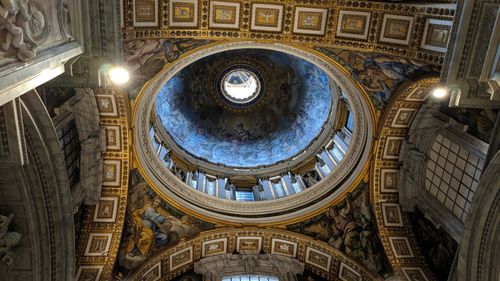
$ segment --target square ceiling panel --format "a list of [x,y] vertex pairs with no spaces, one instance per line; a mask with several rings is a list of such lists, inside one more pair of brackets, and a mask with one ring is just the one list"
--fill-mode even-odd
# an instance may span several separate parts
[[367,12],[351,11],[341,10],[339,14],[339,19],[336,34],[340,37],[352,38],[359,39],[368,39],[368,31],[370,23],[371,16],[371,12]]
[[302,7],[296,7],[295,14],[293,32],[303,34],[324,35],[327,15],[327,9],[316,8]]
[[421,48],[429,50],[434,51],[445,53],[447,49],[447,45],[451,32],[452,21],[433,19],[427,19],[425,25],[424,31],[421,43]]
[[158,26],[158,0],[133,0],[133,18],[134,26],[141,27],[145,27]]
[[379,41],[397,44],[408,45],[409,43],[413,22],[413,17],[409,16],[393,15],[389,14],[385,14],[383,19],[382,28]]
[[231,2],[215,1],[211,1],[210,4],[210,17],[209,26],[215,28],[224,28],[237,29],[239,28],[240,8],[240,2]]
[[279,5],[262,4],[252,4],[252,14],[251,29],[254,30],[262,31],[281,32],[282,28],[283,6]]
[[198,0],[171,0],[169,6],[169,26],[174,27],[198,27]]

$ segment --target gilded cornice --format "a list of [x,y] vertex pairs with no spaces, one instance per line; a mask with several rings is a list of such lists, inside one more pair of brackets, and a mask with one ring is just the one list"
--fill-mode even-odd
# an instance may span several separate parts
[[[253,40],[268,42],[300,44],[311,48],[318,47],[330,47],[358,51],[383,53],[420,60],[437,65],[443,65],[445,52],[428,45],[427,31],[429,24],[428,20],[443,20],[450,29],[443,29],[446,44],[450,35],[451,23],[455,13],[455,4],[430,1],[423,3],[389,3],[369,1],[348,1],[344,0],[324,1],[208,1],[189,0],[193,5],[190,11],[192,16],[184,18],[170,18],[175,11],[177,1],[152,1],[157,6],[151,6],[149,14],[138,15],[134,5],[139,5],[142,1],[125,0],[123,15],[124,25],[122,31],[124,40],[143,39],[156,39],[189,38],[230,41]],[[213,23],[217,21],[211,2],[238,6],[239,15],[229,16],[230,24],[220,25]],[[265,6],[265,11],[275,15],[276,19],[271,17],[272,28],[263,23],[259,26],[259,18],[256,17],[257,9]],[[298,20],[308,15],[312,15],[310,26],[302,26]],[[138,22],[138,17],[142,17],[142,22]]]

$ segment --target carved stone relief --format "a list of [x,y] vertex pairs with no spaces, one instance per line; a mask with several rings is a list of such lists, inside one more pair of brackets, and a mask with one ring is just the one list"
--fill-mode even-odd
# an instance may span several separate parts
[[296,280],[295,275],[304,273],[304,263],[292,258],[271,254],[238,254],[227,254],[225,255],[219,255],[205,258],[195,263],[194,268],[195,272],[198,273],[203,274],[206,280],[220,280],[224,275],[235,274],[267,274],[278,275],[281,280]]
[[15,246],[20,242],[21,234],[17,232],[12,231],[8,231],[8,228],[13,218],[12,213],[8,216],[0,215],[0,261],[8,266],[12,264],[14,260],[14,256],[11,250],[11,248]]
[[68,38],[72,38],[70,27],[71,22],[70,11],[69,0],[59,0],[57,6],[57,10],[59,25],[60,31],[63,36]]
[[50,33],[50,26],[48,22],[47,13],[44,7],[40,2],[32,0],[2,0],[0,3],[0,37],[4,38],[1,43],[1,47],[2,51],[7,52],[7,56],[14,55],[20,60],[27,61],[36,56],[37,48],[46,41]]

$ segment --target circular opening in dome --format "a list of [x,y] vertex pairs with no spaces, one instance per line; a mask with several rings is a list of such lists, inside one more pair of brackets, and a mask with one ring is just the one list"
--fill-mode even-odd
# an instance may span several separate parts
[[253,100],[259,95],[260,91],[260,82],[256,74],[249,70],[239,68],[228,72],[223,78],[221,82],[221,86],[222,92],[227,99],[235,103],[242,104],[248,103]]

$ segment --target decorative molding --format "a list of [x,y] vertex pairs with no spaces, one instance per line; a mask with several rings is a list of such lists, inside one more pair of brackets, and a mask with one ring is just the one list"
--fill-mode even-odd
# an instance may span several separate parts
[[116,221],[116,217],[118,210],[118,208],[117,210],[119,198],[117,197],[100,197],[98,204],[95,207],[94,215],[93,218],[93,222],[100,222],[113,223]]
[[139,27],[143,27],[158,26],[159,20],[158,21],[159,11],[159,5],[158,0],[133,0],[133,18],[134,26]]
[[169,6],[169,27],[198,27],[198,0],[171,0]]
[[[343,1],[339,0],[310,2],[294,1],[271,1],[251,0],[246,2],[234,1],[200,1],[197,14],[199,18],[197,26],[171,26],[169,17],[171,14],[169,1],[161,1],[159,12],[161,19],[159,27],[140,27],[134,26],[133,0],[125,0],[123,37],[127,39],[144,39],[189,38],[230,41],[243,40],[271,40],[277,43],[299,44],[310,48],[321,47],[328,47],[368,52],[372,51],[422,60],[437,65],[442,65],[445,53],[423,48],[421,44],[426,18],[449,21],[453,20],[455,13],[455,4],[445,4],[435,5],[431,3],[388,3],[369,1]],[[383,19],[385,15],[408,20],[411,24],[401,40],[394,36],[394,32],[385,34],[393,37],[384,36]],[[215,3],[232,9],[226,9],[228,18],[227,22],[214,23],[213,7]],[[259,5],[270,9],[266,11],[255,9]],[[282,21],[279,20],[281,10],[282,6]],[[388,32],[396,30],[387,28]]]
[[202,252],[201,256],[204,257],[214,255],[223,254],[227,253],[227,249],[228,239],[226,238],[219,238],[221,239],[216,239],[202,242]]
[[437,52],[446,53],[449,39],[450,38],[452,22],[451,20],[441,20],[428,18],[426,19],[424,31],[420,47],[426,49]]
[[295,10],[293,33],[301,34],[324,35],[325,31],[328,11],[327,9],[316,8],[302,7],[296,7]]
[[[398,119],[404,111],[412,112],[417,111],[422,105],[429,92],[439,81],[435,78],[425,78],[402,86],[396,93],[380,122],[378,141],[374,150],[375,152],[370,183],[372,197],[379,234],[386,253],[393,268],[403,280],[435,280],[423,256],[413,233],[413,227],[407,215],[401,211],[398,194],[394,192],[393,184],[396,179],[392,180],[389,189],[387,175],[399,171],[401,146],[409,131],[409,126],[398,126]],[[397,142],[397,148],[389,149],[391,142]],[[400,182],[395,185],[399,192]]]
[[240,9],[241,3],[237,2],[214,1],[210,1],[210,5],[209,26],[214,28],[237,29],[239,28],[240,20]]
[[328,272],[330,271],[331,262],[332,258],[331,255],[315,249],[311,247],[307,247],[306,251],[306,255],[305,262],[321,269]]
[[295,258],[297,254],[298,247],[296,242],[291,242],[286,240],[278,239],[273,238],[271,242],[271,253],[274,254],[282,255],[290,257]]
[[[342,280],[357,280],[361,281],[374,280],[381,281],[382,279],[359,263],[327,244],[314,239],[310,237],[281,229],[235,228],[221,228],[202,232],[196,237],[189,240],[182,241],[158,252],[130,272],[125,280],[144,280],[148,272],[155,271],[151,276],[161,276],[162,280],[170,280],[195,267],[196,271],[205,275],[208,280],[215,280],[210,278],[219,274],[225,269],[223,260],[229,256],[234,262],[238,261],[242,263],[241,271],[235,266],[235,274],[245,273],[245,269],[252,266],[251,258],[256,255],[253,253],[243,253],[237,250],[237,241],[239,237],[253,238],[262,241],[262,252],[273,261],[273,272],[280,275],[288,269],[282,265],[282,261],[291,259],[301,263],[306,263],[306,268],[328,280],[335,280],[339,274],[340,267],[344,271]],[[202,253],[203,249],[202,245],[223,239],[228,242],[227,247],[227,253],[209,256],[203,259]],[[291,257],[273,254],[273,241],[282,241],[288,245],[296,245],[296,260]],[[221,268],[202,266],[207,263],[221,264]],[[178,254],[181,254],[181,261],[173,262]],[[355,275],[358,279],[347,279]],[[257,269],[258,265],[254,264],[253,268]]]
[[[85,214],[81,231],[81,240],[77,242],[77,280],[111,280],[113,268],[121,239],[122,230],[124,225],[128,191],[129,163],[129,144],[130,140],[128,126],[128,100],[127,96],[112,89],[100,88],[94,90],[96,94],[96,100],[99,104],[99,98],[104,97],[116,102],[116,115],[100,114],[100,127],[111,128],[116,133],[114,144],[119,144],[119,148],[115,145],[103,152],[102,156],[104,160],[103,183],[99,202],[95,208],[89,208]],[[105,112],[109,113],[113,107],[105,106]],[[98,105],[98,109],[104,108]]]

